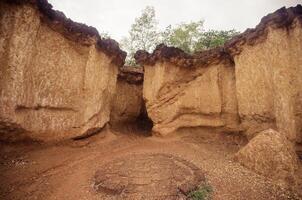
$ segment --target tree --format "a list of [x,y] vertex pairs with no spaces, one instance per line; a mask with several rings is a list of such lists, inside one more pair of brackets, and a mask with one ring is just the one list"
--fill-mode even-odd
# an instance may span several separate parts
[[214,30],[204,31],[203,26],[204,21],[200,20],[201,21],[187,23],[183,23],[173,28],[169,25],[166,29],[162,34],[164,39],[163,38],[163,42],[168,45],[177,47],[183,50],[188,53],[192,53],[196,51],[200,51],[220,46],[224,44],[228,40],[240,33],[235,30],[226,30],[228,31],[220,30]]
[[126,61],[127,64],[131,65],[135,64],[135,62],[133,58],[134,55],[137,50],[145,50],[149,52],[151,52],[156,46],[159,42],[159,34],[158,30],[157,25],[158,24],[155,18],[155,10],[153,7],[147,6],[142,12],[141,16],[135,19],[135,23],[134,24],[133,23],[129,32],[129,37],[126,37],[122,39],[121,44],[122,48],[126,50],[128,54]]
[[238,33],[234,30],[221,31],[213,30],[205,31],[203,27],[204,21],[202,20],[196,22],[182,23],[173,27],[170,24],[166,29],[162,31],[158,30],[156,18],[155,13],[155,8],[147,6],[142,12],[141,16],[135,19],[135,23],[133,23],[129,32],[129,36],[122,39],[121,44],[122,48],[127,51],[128,55],[126,59],[126,65],[136,65],[135,60],[133,57],[137,50],[145,50],[149,52],[153,51],[158,44],[163,43],[169,46],[174,46],[179,48],[183,50],[188,53],[192,53],[196,51],[204,50],[215,47],[223,45],[225,42]]
[[203,31],[203,23],[204,23],[201,19],[200,21],[180,24],[173,28],[171,27],[173,26],[168,26],[162,35],[163,35],[163,42],[168,45],[177,47],[183,50],[188,53],[191,53],[195,51],[195,45],[199,40]]
[[194,45],[194,50],[197,51],[204,50],[216,47],[221,46],[228,40],[235,36],[236,35],[240,33],[235,30],[233,29],[234,30],[221,31],[215,30],[211,30],[203,32],[200,36],[198,40]]

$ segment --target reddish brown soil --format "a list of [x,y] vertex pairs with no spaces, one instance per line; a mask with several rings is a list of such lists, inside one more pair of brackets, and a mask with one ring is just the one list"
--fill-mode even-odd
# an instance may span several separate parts
[[[61,144],[43,146],[38,144],[1,144],[0,163],[0,199],[44,199],[62,199],[67,200],[86,199],[185,199],[185,197],[178,194],[182,186],[206,179],[213,189],[213,199],[223,200],[248,199],[266,200],[271,199],[281,200],[286,199],[300,199],[291,190],[278,187],[270,181],[246,169],[232,160],[233,155],[240,147],[238,137],[223,135],[207,131],[201,131],[197,133],[189,132],[166,139],[147,137],[127,131],[128,133],[113,132],[108,130],[84,140],[65,142]],[[297,176],[302,178],[302,166]],[[297,190],[302,189],[301,185]]]

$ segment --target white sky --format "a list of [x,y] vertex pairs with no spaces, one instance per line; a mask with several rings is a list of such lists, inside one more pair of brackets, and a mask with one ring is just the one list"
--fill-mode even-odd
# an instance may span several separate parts
[[173,25],[182,22],[196,21],[201,19],[205,20],[205,28],[210,29],[225,30],[233,28],[243,32],[247,28],[253,28],[259,23],[262,17],[284,6],[295,6],[302,3],[302,0],[49,0],[56,10],[64,11],[65,15],[75,21],[84,23],[88,25],[96,27],[101,32],[108,32],[113,39],[120,40],[123,36],[127,36],[129,30],[136,17],[140,16],[142,10],[147,6],[151,6],[155,7],[156,13],[156,17],[159,23],[159,27],[163,28],[171,24]]

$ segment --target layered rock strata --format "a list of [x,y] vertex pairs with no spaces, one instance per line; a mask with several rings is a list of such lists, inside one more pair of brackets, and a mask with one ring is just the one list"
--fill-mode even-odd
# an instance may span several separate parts
[[288,140],[302,142],[302,123],[301,119],[302,101],[302,86],[301,81],[302,67],[302,7],[299,5],[288,9],[283,8],[263,18],[260,24],[254,29],[249,29],[231,40],[222,47],[189,55],[176,48],[159,45],[152,54],[139,50],[135,56],[138,63],[142,64],[145,70],[143,94],[148,114],[154,123],[154,132],[164,136],[180,128],[201,126],[231,128],[244,131],[250,139],[257,133],[268,128],[275,128],[285,135]]
[[121,51],[115,41],[101,39],[96,29],[72,21],[66,18],[63,13],[52,10],[51,5],[44,0],[30,0],[26,1],[2,0],[0,4],[0,98],[0,126],[1,138],[12,139],[23,137],[40,140],[54,140],[80,137],[94,132],[102,128],[110,119],[111,102],[115,92],[118,67],[123,65],[125,53]]
[[178,49],[159,45],[152,55],[144,55],[144,52],[138,52],[136,56],[141,63],[143,57],[147,56],[149,61],[153,60],[157,54],[159,59],[153,63],[148,62],[144,65],[145,73],[143,93],[149,117],[151,118],[154,124],[153,131],[162,135],[166,135],[182,127],[196,127],[201,126],[218,127],[227,126],[231,127],[236,126],[238,122],[237,109],[237,102],[235,94],[235,82],[233,62],[226,54],[217,50],[212,50],[204,53],[212,56],[213,51],[213,57],[200,58],[196,59],[196,63],[193,65],[189,63],[193,59]]

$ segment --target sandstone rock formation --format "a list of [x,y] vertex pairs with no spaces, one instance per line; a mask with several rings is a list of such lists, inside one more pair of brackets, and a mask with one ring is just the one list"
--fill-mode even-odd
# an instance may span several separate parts
[[123,65],[125,53],[121,51],[115,41],[101,39],[96,29],[72,21],[66,18],[63,13],[53,10],[46,0],[27,0],[23,1],[13,0],[1,0],[0,5],[0,113],[0,137],[19,138],[22,132],[24,137],[41,140],[53,140],[80,137],[100,129],[110,120],[110,103],[115,92],[118,67]]
[[112,111],[111,112],[110,123],[114,124],[118,124],[129,123],[135,122],[141,113],[143,106],[142,87],[143,89],[143,69],[139,67],[127,67],[125,66],[120,69],[117,80],[116,92],[113,101]]
[[145,70],[143,95],[145,100],[148,113],[154,124],[153,130],[160,135],[165,135],[180,128],[204,126],[230,128],[238,131],[243,130],[250,139],[255,133],[270,128],[276,128],[291,141],[302,142],[302,123],[301,119],[302,99],[301,77],[302,73],[302,26],[302,5],[286,9],[282,8],[263,18],[260,24],[254,29],[249,29],[228,42],[222,47],[189,55],[176,48],[159,45],[152,54],[142,51],[136,52],[136,60],[144,66]]
[[295,8],[285,9],[280,9],[275,13],[265,17],[255,30],[246,33],[236,38],[228,44],[230,54],[234,57],[236,76],[236,91],[238,103],[238,110],[242,123],[247,129],[247,134],[252,134],[259,131],[259,128],[265,129],[268,127],[275,127],[282,133],[286,134],[286,137],[292,141],[297,141],[302,142],[302,123],[301,119],[302,103],[302,30],[302,9],[300,5]]
[[66,18],[63,13],[52,10],[52,6],[45,0],[0,0],[0,139],[13,140],[29,138],[44,141],[86,137],[100,130],[109,122],[113,124],[126,123],[138,123],[147,131],[153,126],[154,134],[167,135],[180,129],[200,127],[209,127],[226,131],[244,133],[251,141],[236,154],[235,158],[244,166],[283,184],[294,183],[294,173],[297,167],[297,160],[293,147],[294,143],[302,143],[302,5],[287,9],[283,8],[263,18],[260,24],[254,29],[250,29],[227,42],[224,46],[190,55],[177,48],[159,45],[152,54],[139,50],[134,57],[144,68],[123,67],[125,55],[116,42],[110,39],[102,39],[95,28],[74,22]]
[[297,157],[294,150],[292,143],[289,142],[285,135],[276,131],[270,129],[262,132],[258,134],[244,147],[235,155],[235,159],[239,161],[243,165],[248,168],[255,171],[260,174],[275,180],[281,184],[286,186],[287,184],[294,185],[295,183],[295,178],[294,174],[298,167]]
[[[179,49],[159,45],[152,55],[146,55],[142,52],[138,52],[136,56],[137,60],[142,63],[145,56],[148,58],[148,63],[144,65],[145,72],[144,85],[144,97],[148,114],[154,123],[153,131],[162,135],[166,135],[182,127],[189,127],[208,126],[212,127],[233,126],[237,125],[237,102],[235,94],[235,83],[233,63],[227,55],[217,49],[212,51],[202,53],[191,58]],[[150,63],[154,59],[155,63]]]
[[21,136],[44,140],[80,137],[98,130],[104,126],[110,119],[111,123],[133,121],[146,110],[154,125],[152,130],[157,134],[166,135],[181,128],[192,127],[206,127],[221,128],[226,131],[243,131],[251,140],[257,132],[270,128],[275,128],[293,142],[302,142],[302,83],[301,79],[302,71],[302,36],[302,5],[287,9],[283,8],[263,18],[260,24],[254,29],[250,29],[228,42],[222,47],[189,55],[176,48],[159,45],[152,54],[138,50],[136,56],[137,62],[144,66],[144,75],[137,69],[122,68],[126,54],[121,51],[115,41],[101,39],[96,29],[72,21],[66,18],[63,13],[53,10],[46,0],[2,0],[0,10],[0,129],[1,137],[10,137]]

